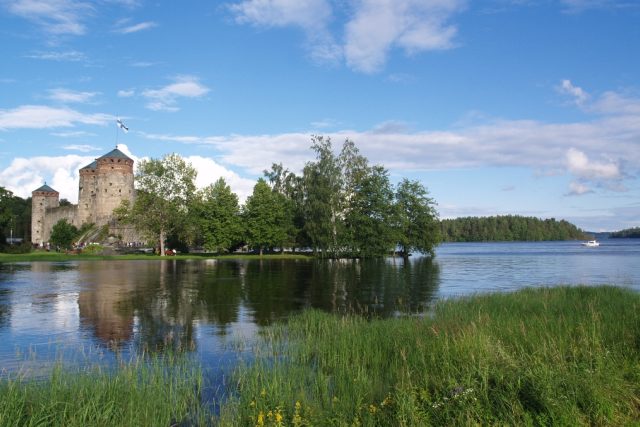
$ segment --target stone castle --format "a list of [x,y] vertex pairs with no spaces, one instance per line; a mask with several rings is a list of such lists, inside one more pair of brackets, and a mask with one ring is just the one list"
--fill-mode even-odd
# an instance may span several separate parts
[[124,199],[133,202],[135,195],[134,185],[133,160],[116,148],[79,170],[79,192],[77,205],[60,206],[58,192],[46,184],[32,192],[32,243],[42,247],[49,242],[53,226],[62,219],[79,228],[84,224],[93,224],[97,227],[109,226],[109,235],[118,236],[120,241],[127,242],[138,240],[137,232],[130,227],[118,226],[113,216],[113,210],[119,206]]

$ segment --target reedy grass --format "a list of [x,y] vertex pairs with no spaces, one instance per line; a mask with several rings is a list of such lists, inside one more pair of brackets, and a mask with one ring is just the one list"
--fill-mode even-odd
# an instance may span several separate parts
[[285,325],[276,325],[267,330],[253,364],[239,368],[236,374],[237,395],[222,406],[220,420],[221,425],[319,425],[408,426],[441,425],[637,425],[640,419],[640,294],[615,287],[562,287],[524,290],[515,293],[478,296],[439,302],[432,317],[416,317],[369,321],[357,316],[340,317],[311,310],[294,317]]
[[79,371],[57,365],[46,379],[8,378],[0,380],[0,425],[5,426],[148,426],[205,425],[211,417],[208,409],[199,401],[203,385],[201,373],[196,364],[185,356],[169,355],[162,358],[155,357],[150,360],[140,357],[130,362],[121,364],[119,368],[111,371],[95,366]]

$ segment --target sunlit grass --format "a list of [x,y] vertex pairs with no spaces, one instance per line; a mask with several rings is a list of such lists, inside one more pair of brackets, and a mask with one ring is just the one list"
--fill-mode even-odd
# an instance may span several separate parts
[[340,317],[311,310],[291,319],[289,323],[268,328],[253,365],[241,367],[236,374],[237,396],[221,409],[222,425],[353,425],[376,426],[471,425],[627,425],[640,423],[640,295],[631,291],[608,287],[574,287],[520,291],[516,293],[479,296],[438,303],[432,318],[409,318],[368,321],[357,316]]
[[186,356],[138,359],[107,370],[93,367],[75,371],[59,367],[46,379],[7,378],[0,380],[0,425],[129,426],[211,425],[234,426],[401,426],[458,425],[640,425],[640,293],[614,287],[561,287],[479,296],[439,302],[429,316],[378,320],[369,320],[354,315],[340,316],[309,310],[291,318],[289,322],[265,328],[248,364],[239,366],[227,383],[226,400],[218,402],[205,401],[203,390],[207,386],[198,362]]

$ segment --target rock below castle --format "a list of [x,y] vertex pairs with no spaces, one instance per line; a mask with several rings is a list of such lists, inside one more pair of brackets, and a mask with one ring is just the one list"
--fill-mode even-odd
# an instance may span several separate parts
[[134,185],[133,160],[116,148],[79,170],[78,205],[60,206],[58,192],[46,184],[32,192],[32,243],[42,246],[49,242],[52,228],[58,221],[65,219],[71,224],[79,228],[85,224],[93,224],[99,228],[105,227],[109,229],[108,234],[125,243],[140,240],[134,228],[118,225],[113,215],[113,210],[119,206],[124,199],[133,203],[135,195]]

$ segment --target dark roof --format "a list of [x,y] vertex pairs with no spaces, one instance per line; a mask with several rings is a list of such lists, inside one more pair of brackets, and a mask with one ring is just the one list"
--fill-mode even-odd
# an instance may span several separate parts
[[45,183],[44,185],[33,191],[42,192],[56,192],[57,194],[57,191],[52,188]]
[[98,158],[98,160],[102,159],[111,158],[132,160],[122,152],[119,149],[115,148],[115,149],[108,153]]
[[92,163],[82,168],[81,169],[81,170],[86,169],[96,169],[97,167],[97,161],[93,161]]

